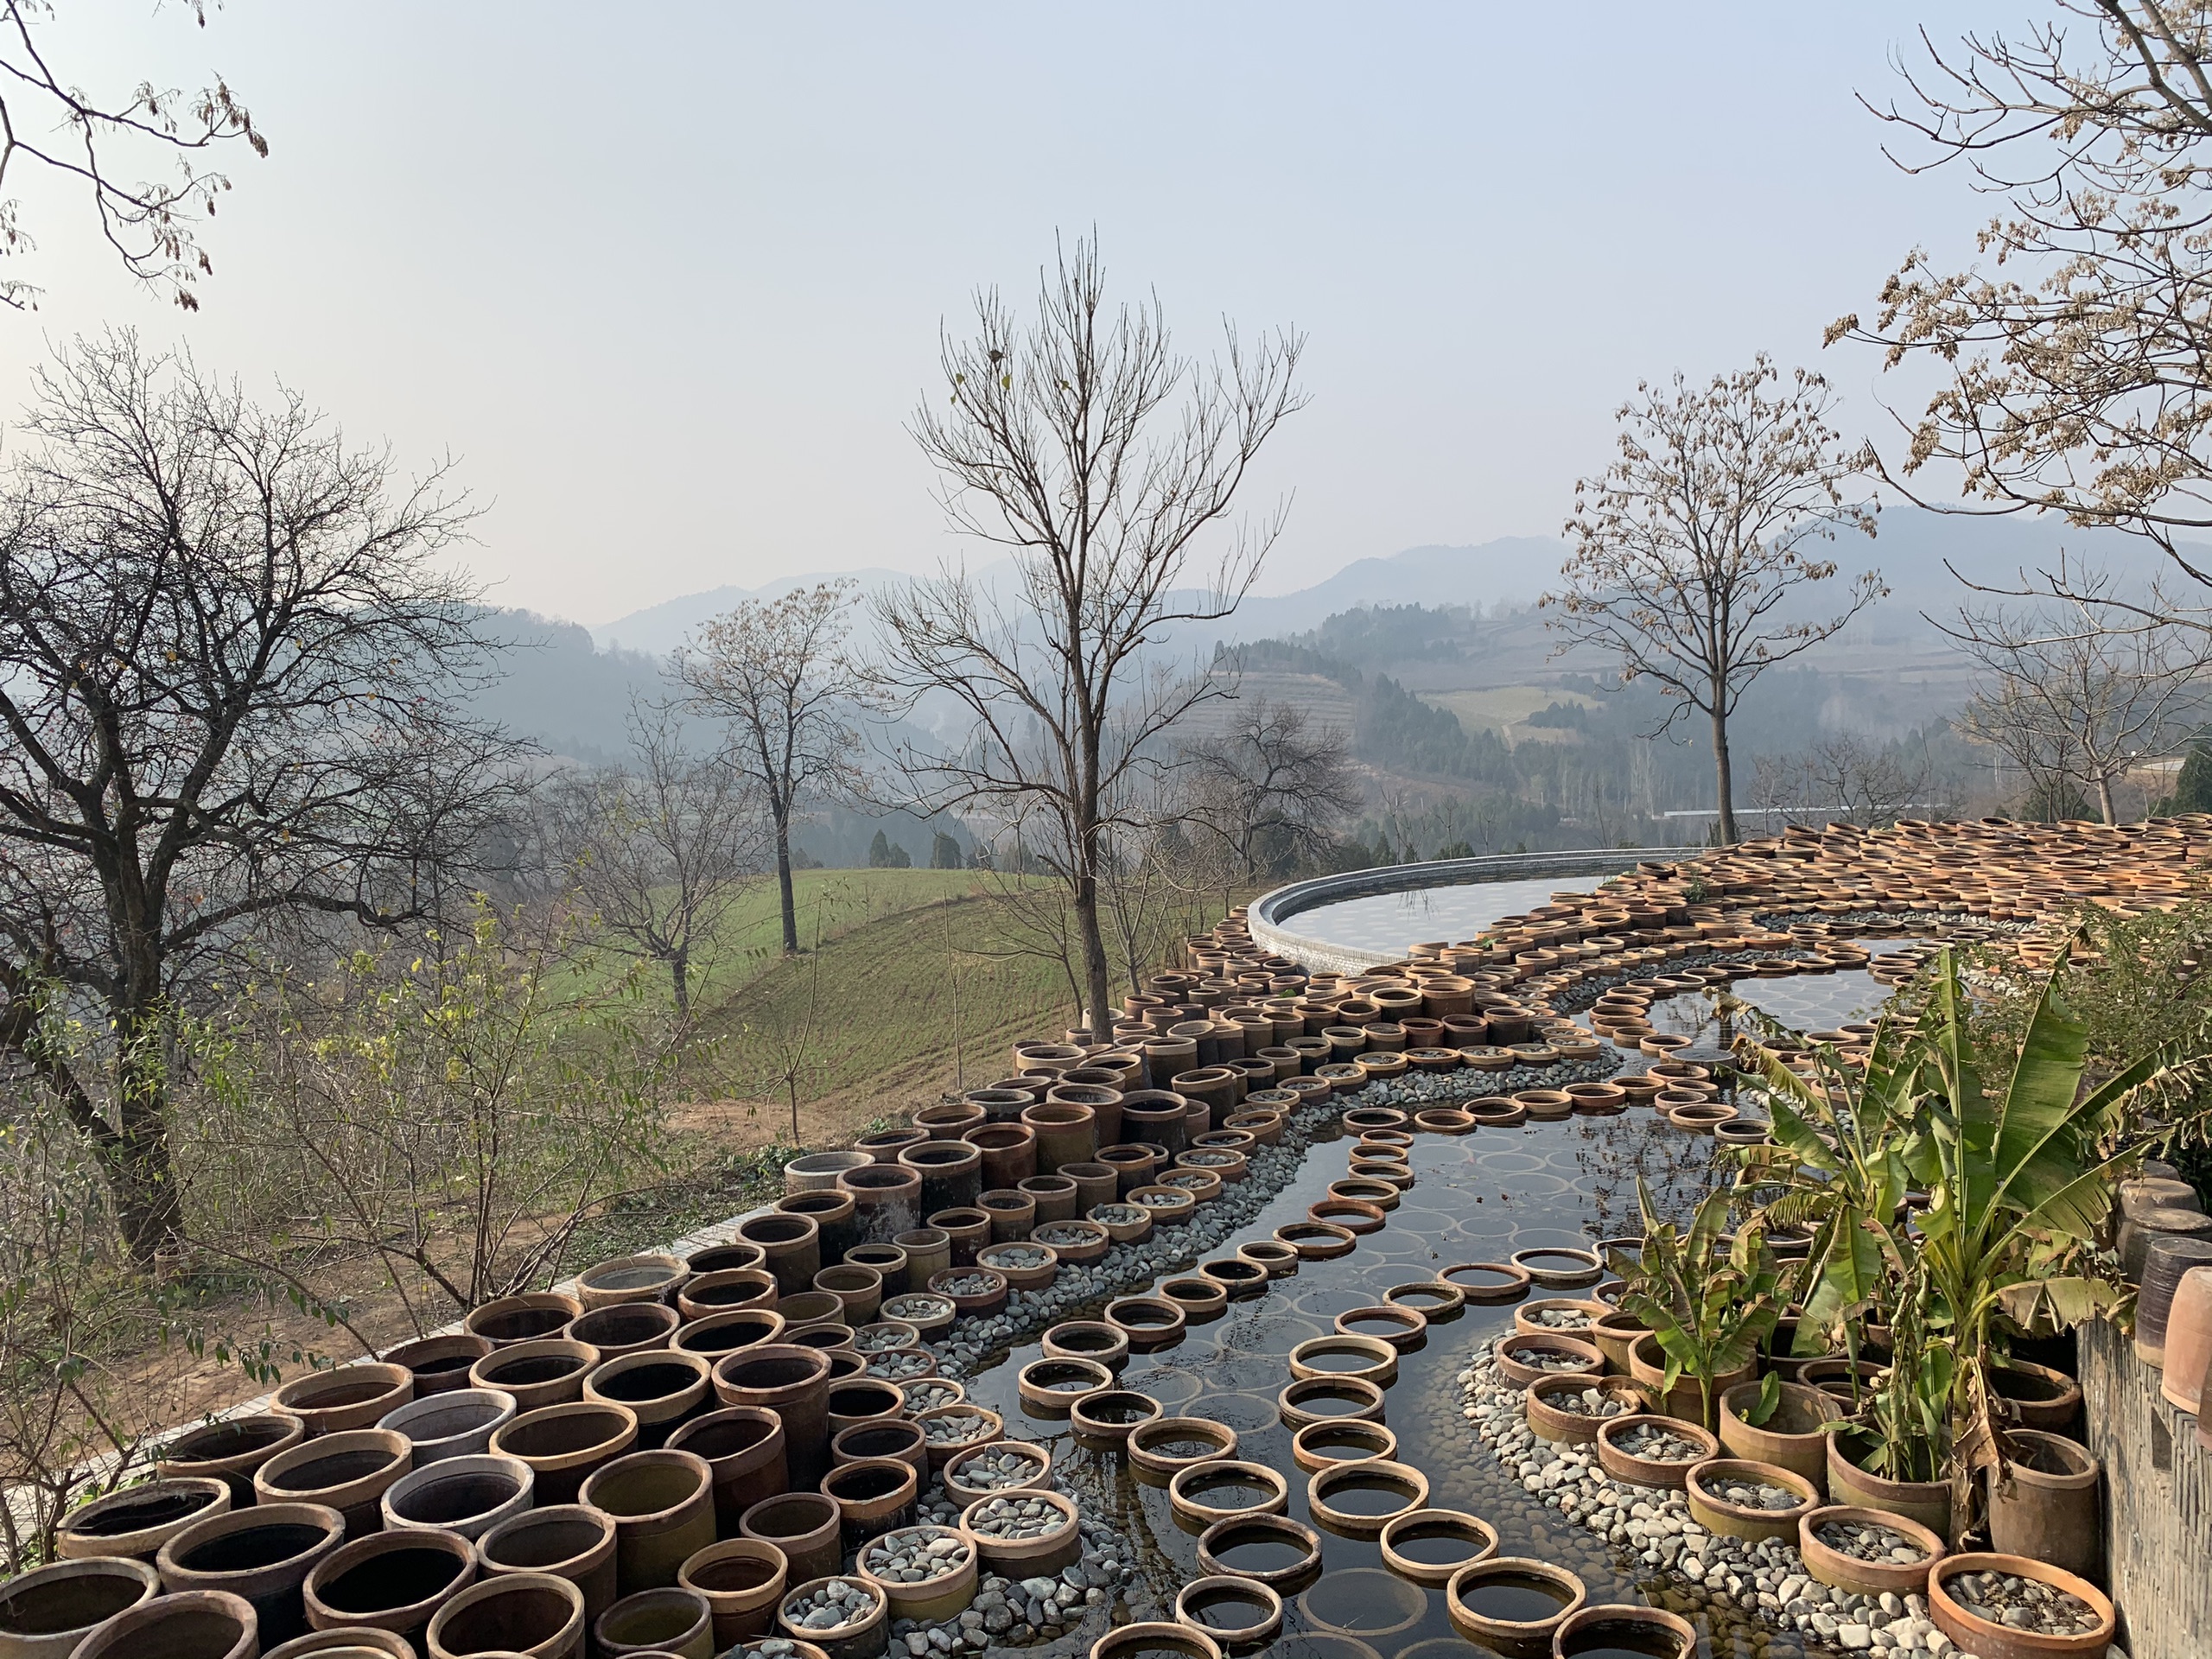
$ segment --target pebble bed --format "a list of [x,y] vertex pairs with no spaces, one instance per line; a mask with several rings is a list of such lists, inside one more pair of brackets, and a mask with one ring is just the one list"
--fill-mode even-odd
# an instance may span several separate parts
[[969,1511],[964,1522],[969,1531],[978,1535],[1010,1541],[1039,1539],[1065,1529],[1068,1518],[1059,1508],[1039,1498],[1000,1497],[980,1502]]
[[[1771,1540],[1750,1542],[1709,1532],[1693,1519],[1681,1491],[1618,1484],[1600,1466],[1593,1447],[1555,1444],[1535,1435],[1524,1421],[1524,1390],[1507,1381],[1487,1357],[1457,1374],[1463,1393],[1462,1415],[1482,1443],[1525,1491],[1611,1544],[1629,1552],[1645,1567],[1667,1571],[1711,1597],[1844,1650],[1976,1657],[1957,1648],[1930,1620],[1924,1596],[1864,1596],[1828,1586],[1810,1577],[1794,1543]],[[1790,1492],[1789,1508],[1802,1501]],[[1694,1455],[1694,1444],[1678,1440]]]
[[1035,1455],[1014,1450],[972,1457],[960,1465],[958,1472],[961,1485],[979,1490],[992,1490],[1014,1485],[1033,1479],[1039,1471],[1039,1463]]
[[871,1575],[884,1581],[905,1585],[925,1584],[952,1574],[968,1565],[974,1557],[974,1546],[957,1535],[942,1529],[913,1528],[889,1532],[868,1545],[860,1564]]
[[1818,1539],[1826,1547],[1865,1561],[1910,1565],[1925,1560],[1928,1553],[1899,1531],[1880,1525],[1860,1525],[1840,1522],[1824,1522],[1814,1529]]
[[883,1592],[857,1580],[831,1578],[817,1589],[788,1599],[783,1605],[783,1617],[790,1624],[810,1631],[836,1630],[867,1618],[883,1605]]
[[1669,1433],[1656,1424],[1639,1424],[1625,1429],[1612,1437],[1614,1444],[1622,1451],[1643,1460],[1665,1463],[1691,1463],[1702,1459],[1705,1449],[1695,1440]]
[[1957,1574],[1943,1581],[1945,1591],[1963,1610],[1993,1624],[2046,1635],[2084,1635],[2097,1630],[2102,1619],[2088,1603],[2062,1589],[2022,1576],[1991,1572]]

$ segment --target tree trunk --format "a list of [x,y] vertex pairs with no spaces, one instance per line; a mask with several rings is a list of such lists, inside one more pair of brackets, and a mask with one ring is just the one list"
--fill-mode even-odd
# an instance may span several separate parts
[[2110,772],[2101,770],[2096,779],[2099,805],[2103,823],[2108,826],[2115,825],[2119,823],[2112,787]]
[[1719,843],[1724,846],[1734,845],[1738,838],[1732,802],[1732,775],[1726,715],[1721,710],[1720,698],[1715,696],[1712,717],[1712,741],[1715,766]]
[[688,980],[688,950],[679,949],[671,956],[671,963],[676,1011],[680,1020],[688,1020],[690,1010]]
[[787,805],[778,803],[772,811],[783,937],[783,951],[786,956],[796,955],[799,949],[790,844],[790,814]]
[[1089,1011],[1078,1010],[1078,1020],[1090,1031],[1092,1042],[1109,1041],[1114,1022],[1108,1003],[1110,972],[1098,913],[1097,882],[1095,874],[1085,874],[1078,876],[1074,898]]
[[142,1268],[151,1268],[162,1255],[175,1252],[182,1247],[182,1211],[167,1135],[168,1073],[160,1048],[162,1037],[159,1015],[143,1011],[119,1016],[116,1022],[122,1050],[118,1060],[118,1134],[96,1147],[117,1207],[118,1224],[133,1262]]

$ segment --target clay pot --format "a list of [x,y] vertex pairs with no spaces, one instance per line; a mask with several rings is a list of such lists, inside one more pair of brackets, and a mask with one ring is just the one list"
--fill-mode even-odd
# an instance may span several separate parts
[[438,1610],[476,1580],[477,1566],[470,1541],[449,1532],[416,1530],[371,1535],[353,1541],[318,1562],[303,1584],[303,1599],[309,1627],[317,1631],[360,1625],[412,1639],[423,1632]]
[[588,1268],[576,1280],[576,1294],[585,1311],[628,1302],[660,1302],[690,1273],[683,1260],[668,1254],[646,1254],[618,1258]]
[[1336,1422],[1351,1420],[1382,1421],[1385,1412],[1383,1391],[1375,1384],[1356,1377],[1318,1376],[1294,1381],[1277,1394],[1278,1414],[1282,1422],[1294,1430],[1319,1422]]
[[[602,1363],[632,1353],[665,1348],[684,1316],[677,1307],[655,1303],[626,1302],[588,1312],[570,1323],[563,1332],[569,1339],[594,1346]],[[691,1282],[688,1279],[677,1294]]]
[[817,1484],[829,1465],[826,1401],[830,1384],[829,1360],[820,1351],[794,1344],[766,1343],[738,1351],[719,1362],[713,1375],[716,1396],[724,1405],[766,1408],[778,1413],[784,1431],[785,1456],[791,1485],[802,1491]]
[[[872,1132],[857,1138],[854,1144],[854,1150],[867,1152],[878,1165],[895,1164],[899,1152],[907,1147],[931,1138],[928,1129],[914,1127]],[[976,1099],[976,1103],[985,1105],[988,1116],[988,1103]],[[972,1091],[967,1097],[974,1101],[978,1091]]]
[[1819,1389],[1796,1383],[1782,1383],[1777,1408],[1763,1425],[1749,1423],[1744,1414],[1756,1408],[1761,1385],[1749,1382],[1735,1385],[1719,1397],[1719,1436],[1722,1446],[1733,1459],[1777,1466],[1797,1475],[1809,1484],[1817,1494],[1826,1494],[1827,1438],[1820,1425],[1834,1417],[1835,1402]]
[[925,1217],[943,1210],[973,1206],[982,1189],[982,1154],[978,1148],[963,1141],[932,1141],[900,1153],[900,1163],[920,1178],[919,1210]]
[[1998,1551],[2044,1561],[2088,1579],[2101,1577],[2103,1550],[2098,1462],[2083,1446],[2062,1436],[2033,1430],[2012,1429],[2002,1437],[2005,1464],[1986,1472],[1988,1536]]
[[476,1541],[476,1555],[484,1578],[536,1574],[556,1578],[575,1587],[587,1621],[613,1603],[616,1581],[614,1518],[579,1504],[563,1504],[524,1512],[497,1525]]
[[[936,1211],[928,1217],[931,1228],[945,1236],[951,1266],[961,1268],[973,1266],[976,1252],[991,1243],[991,1221],[988,1213],[975,1208],[956,1208]],[[910,1281],[917,1271],[910,1263]]]
[[1577,1659],[1580,1655],[1624,1651],[1652,1656],[1652,1659],[1694,1659],[1699,1649],[1698,1630],[1680,1616],[1664,1609],[1637,1605],[1615,1604],[1585,1605],[1559,1622],[1553,1634],[1551,1653],[1564,1659]]
[[518,1459],[532,1470],[536,1501],[543,1505],[573,1503],[584,1481],[595,1469],[632,1449],[639,1430],[635,1414],[624,1406],[577,1402],[543,1408],[518,1416],[493,1434],[490,1447],[492,1453]]
[[1020,1181],[1038,1173],[1035,1132],[1024,1123],[984,1125],[969,1132],[965,1138],[981,1154],[981,1183],[987,1189],[1009,1189]]
[[392,1633],[362,1625],[346,1625],[308,1633],[264,1652],[261,1659],[418,1659],[416,1644]]
[[2161,1386],[2162,1395],[2182,1411],[2201,1416],[2202,1389],[2208,1366],[2212,1364],[2212,1268],[2193,1268],[2182,1277],[2171,1299]]
[[1830,1431],[1827,1440],[1827,1488],[1837,1504],[1883,1510],[1904,1516],[1940,1536],[1948,1537],[1950,1516],[1949,1485],[1945,1482],[1899,1482],[1864,1471],[1846,1451],[1842,1442],[1847,1431]]
[[245,1507],[256,1502],[252,1475],[267,1460],[305,1438],[305,1422],[288,1413],[273,1413],[229,1419],[190,1430],[173,1440],[154,1465],[157,1478],[220,1478],[231,1488],[233,1507]]
[[680,1325],[670,1341],[672,1351],[696,1354],[714,1363],[732,1352],[780,1339],[787,1324],[779,1312],[748,1306],[705,1317]]
[[584,1484],[581,1503],[613,1516],[616,1524],[616,1580],[618,1594],[625,1597],[675,1584],[682,1564],[715,1540],[715,1516],[712,1471],[703,1459],[679,1449],[633,1452],[602,1466]]
[[767,1499],[747,1511],[739,1524],[742,1536],[776,1546],[783,1552],[793,1578],[803,1573],[810,1580],[836,1571],[841,1560],[841,1511],[836,1501],[817,1491],[796,1491]]
[[503,1573],[483,1580],[460,1592],[439,1609],[426,1629],[427,1659],[461,1659],[474,1655],[518,1654],[531,1659],[569,1659],[581,1652],[586,1625],[583,1596],[574,1583],[547,1573]]
[[1180,1094],[1160,1089],[1125,1092],[1121,1099],[1122,1133],[1128,1143],[1158,1145],[1169,1158],[1186,1147],[1186,1129],[1192,1103]]
[[466,1388],[468,1369],[492,1348],[487,1339],[464,1332],[427,1337],[399,1345],[379,1357],[386,1363],[403,1365],[415,1376],[415,1397]]
[[118,1613],[83,1637],[73,1654],[86,1659],[251,1659],[260,1651],[256,1610],[240,1596],[221,1592],[194,1591],[160,1595]]
[[2138,1296],[2134,1341],[2136,1357],[2148,1365],[2163,1366],[2170,1313],[2174,1294],[2183,1275],[2193,1269],[2212,1264],[2212,1239],[2167,1234],[2152,1239],[2148,1246]]
[[[1719,1453],[1718,1438],[1697,1425],[1673,1419],[1659,1420],[1649,1414],[1611,1418],[1599,1426],[1595,1441],[1601,1467],[1618,1483],[1650,1488],[1681,1490],[1691,1468]],[[1701,1453],[1694,1461],[1666,1461],[1640,1457],[1625,1451],[1615,1437],[1632,1425],[1656,1421],[1670,1433],[1699,1443]]]
[[759,1268],[765,1259],[765,1253],[756,1245],[734,1239],[709,1245],[693,1252],[685,1258],[686,1268],[693,1276],[742,1268]]
[[1035,1201],[1029,1195],[1012,1187],[985,1192],[980,1195],[976,1207],[984,1211],[991,1219],[991,1239],[994,1243],[1014,1242],[1027,1238],[1035,1222]]
[[409,1474],[385,1491],[380,1502],[380,1517],[386,1530],[442,1529],[472,1541],[531,1506],[535,1485],[532,1470],[515,1459],[480,1452],[445,1459]]
[[913,1126],[925,1130],[931,1140],[957,1141],[990,1120],[988,1106],[964,1097],[961,1101],[930,1106],[914,1113]]
[[690,1419],[669,1439],[668,1448],[687,1451],[705,1459],[712,1472],[717,1535],[734,1535],[743,1513],[754,1505],[788,1490],[785,1445],[780,1416],[772,1408],[732,1406]]
[[[1799,1517],[1798,1548],[1808,1573],[1825,1585],[1864,1595],[1925,1593],[1929,1567],[1947,1552],[1943,1539],[1923,1526],[1894,1512],[1834,1504],[1815,1510]],[[1820,1540],[1819,1529],[1830,1522],[1885,1527],[1905,1536],[1926,1554],[1916,1562],[1867,1561],[1834,1548]]]
[[[97,1498],[70,1511],[55,1528],[54,1553],[62,1560],[121,1558],[151,1562],[164,1542],[194,1522],[232,1509],[232,1490],[226,1481],[212,1477],[162,1478]],[[0,1631],[9,1628],[4,1614],[0,1616]]]
[[498,1350],[477,1362],[469,1373],[471,1388],[504,1392],[514,1396],[518,1414],[578,1400],[582,1394],[585,1375],[601,1361],[597,1351],[586,1344],[557,1338],[515,1344]]
[[741,1241],[758,1245],[764,1251],[763,1267],[773,1275],[781,1294],[796,1294],[807,1289],[822,1265],[818,1228],[810,1217],[771,1211],[747,1217],[738,1224],[737,1233]]
[[463,1389],[442,1391],[398,1408],[379,1421],[378,1427],[403,1434],[412,1445],[412,1466],[418,1470],[444,1459],[480,1453],[487,1450],[491,1435],[518,1413],[513,1395],[496,1389]]
[[868,1592],[867,1610],[842,1624],[823,1629],[798,1630],[785,1616],[785,1611],[794,1601],[819,1591],[830,1582],[831,1574],[787,1586],[778,1616],[778,1633],[787,1638],[807,1638],[831,1659],[874,1659],[886,1649],[890,1614],[888,1597],[881,1587],[863,1575],[836,1575],[841,1581]]
[[728,1312],[752,1309],[774,1309],[781,1291],[775,1275],[763,1268],[728,1269],[696,1276],[678,1289],[676,1306],[687,1323]]
[[2019,1359],[2005,1359],[1990,1365],[1988,1374],[1992,1391],[2006,1403],[2013,1426],[2056,1433],[2064,1433],[2073,1427],[2082,1409],[2082,1393],[2075,1380],[2053,1368]]
[[[1310,1580],[1320,1570],[1319,1537],[1313,1529],[1283,1515],[1230,1518],[1208,1529],[1199,1540],[1198,1560],[1202,1573],[1218,1575],[1233,1573],[1285,1592]],[[1278,1565],[1258,1565],[1241,1553],[1254,1545],[1266,1550],[1269,1558],[1287,1553],[1292,1558]],[[1160,1627],[1141,1624],[1124,1627],[1120,1635]]]
[[[1710,1532],[1753,1541],[1768,1539],[1787,1541],[1796,1537],[1798,1516],[1820,1506],[1821,1492],[1815,1482],[1778,1465],[1732,1459],[1713,1459],[1689,1469],[1683,1485],[1691,1516]],[[1769,1510],[1738,1504],[1722,1496],[1720,1488],[1731,1480],[1755,1480],[1796,1493],[1801,1502],[1795,1509]]]
[[583,1397],[588,1402],[626,1406],[637,1417],[639,1449],[658,1448],[706,1400],[711,1382],[711,1364],[702,1355],[671,1351],[650,1351],[601,1363],[585,1379]]
[[168,1540],[156,1554],[156,1566],[167,1592],[216,1590],[240,1596],[253,1605],[260,1639],[272,1643],[290,1639],[306,1629],[302,1588],[310,1570],[344,1542],[345,1521],[336,1510],[316,1504],[286,1503],[263,1505],[199,1521]]
[[[816,1223],[818,1238],[819,1270],[836,1267],[843,1262],[847,1250],[863,1242],[863,1224],[852,1195],[839,1188],[788,1196],[775,1205],[778,1213],[808,1217]],[[861,1167],[874,1167],[872,1162]]]
[[1118,1178],[1103,1165],[1069,1163],[1055,1173],[1030,1176],[1020,1182],[1017,1189],[1029,1198],[1033,1207],[1033,1226],[1073,1218],[1096,1203],[1111,1201],[1118,1188]]
[[[1308,1481],[1308,1511],[1314,1522],[1341,1536],[1371,1537],[1379,1534],[1389,1518],[1426,1509],[1431,1490],[1427,1477],[1411,1465],[1390,1459],[1376,1459],[1333,1464],[1310,1475]],[[1377,1506],[1363,1502],[1355,1506],[1344,1504],[1343,1499],[1353,1491],[1383,1494],[1383,1502],[1400,1499],[1396,1508],[1380,1513],[1369,1513]]]
[[161,1575],[146,1561],[121,1557],[59,1561],[34,1568],[0,1585],[0,1654],[10,1659],[67,1659],[91,1632],[109,1620],[151,1601],[162,1591]]
[[306,1441],[269,1460],[255,1475],[257,1505],[292,1503],[327,1506],[342,1515],[348,1535],[355,1538],[380,1528],[380,1500],[385,1491],[412,1469],[412,1444],[405,1435],[389,1430],[365,1428],[325,1435]]
[[[1491,1556],[1461,1567],[1452,1577],[1446,1588],[1446,1611],[1452,1624],[1468,1640],[1509,1656],[1535,1656],[1548,1653],[1559,1627],[1587,1602],[1586,1587],[1577,1575],[1550,1564],[1527,1558]],[[1544,1618],[1526,1620],[1490,1615],[1482,1611],[1478,1599],[1482,1586],[1491,1584],[1540,1588],[1556,1599],[1557,1610]]]
[[950,1268],[953,1260],[950,1238],[941,1228],[919,1226],[894,1236],[892,1242],[907,1253],[907,1283],[909,1293],[925,1285],[929,1278]]
[[[2117,1619],[2110,1599],[2088,1581],[2056,1567],[2017,1555],[2000,1554],[1962,1554],[1947,1557],[1929,1570],[1927,1592],[1930,1618],[1955,1646],[1986,1659],[2045,1659],[2062,1655],[2094,1656],[2103,1654],[2113,1637]],[[2095,1630],[2079,1636],[2052,1637],[2012,1629],[1969,1614],[1948,1592],[1948,1582],[1962,1573],[1991,1572],[2038,1580],[2075,1595],[2100,1614],[2101,1624]]]
[[820,1491],[837,1503],[840,1513],[842,1545],[849,1549],[882,1534],[912,1522],[920,1475],[912,1462],[903,1459],[864,1459],[834,1466],[821,1482]]
[[849,1171],[839,1178],[839,1189],[853,1198],[861,1241],[870,1243],[896,1242],[898,1236],[914,1228],[923,1217],[921,1173],[900,1161],[912,1145],[897,1148],[893,1161],[874,1163],[863,1168]]
[[584,1313],[580,1300],[557,1293],[532,1293],[497,1300],[473,1310],[463,1321],[466,1331],[488,1340],[494,1348],[553,1336]]
[[[1645,1389],[1658,1413],[1709,1428],[1715,1427],[1713,1418],[1707,1417],[1703,1393],[1695,1376],[1684,1373],[1670,1391],[1664,1388],[1665,1360],[1656,1335],[1638,1338],[1630,1348],[1630,1376]],[[1714,1418],[1718,1416],[1720,1402],[1728,1390],[1755,1378],[1756,1359],[1751,1364],[1713,1378],[1711,1389]]]
[[784,1167],[785,1196],[791,1196],[810,1192],[835,1190],[841,1175],[874,1161],[874,1152],[858,1149],[805,1154],[786,1163]]
[[275,1409],[300,1417],[309,1437],[372,1427],[383,1415],[413,1399],[414,1377],[406,1368],[382,1362],[363,1362],[299,1377],[278,1389],[271,1400]]
[[[1395,1515],[1382,1527],[1377,1537],[1384,1561],[1393,1572],[1414,1582],[1431,1586],[1445,1585],[1460,1567],[1495,1554],[1499,1537],[1490,1523],[1460,1511],[1440,1509],[1421,1509]],[[1458,1545],[1460,1553],[1447,1560],[1446,1545]],[[1418,1543],[1437,1547],[1414,1550]]]
[[774,1545],[752,1539],[733,1538],[705,1547],[683,1564],[678,1575],[678,1586],[704,1596],[710,1611],[715,1649],[721,1653],[739,1643],[769,1632],[788,1581],[788,1563],[782,1551]]

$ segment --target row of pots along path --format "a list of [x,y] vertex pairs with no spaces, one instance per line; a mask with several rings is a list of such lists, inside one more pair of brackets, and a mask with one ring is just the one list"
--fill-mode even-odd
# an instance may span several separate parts
[[[1192,944],[1192,973],[1164,976],[1133,998],[1115,1043],[1024,1046],[1017,1076],[849,1156],[828,1192],[800,1193],[748,1225],[760,1236],[681,1263],[641,1259],[594,1269],[575,1300],[549,1294],[476,1311],[467,1332],[289,1386],[273,1410],[184,1436],[149,1488],[87,1507],[64,1535],[68,1560],[0,1589],[0,1622],[21,1651],[236,1655],[353,1614],[318,1594],[342,1580],[340,1600],[423,1590],[362,1629],[420,1621],[428,1652],[575,1651],[588,1622],[598,1651],[711,1651],[777,1622],[768,1649],[866,1654],[899,1616],[916,1631],[932,1624],[918,1586],[837,1574],[843,1550],[889,1518],[908,1564],[955,1553],[954,1581],[982,1561],[1013,1570],[1083,1541],[1071,1508],[1039,1539],[1033,1515],[911,1535],[898,1525],[925,1471],[973,1506],[943,1468],[994,1440],[1003,1427],[931,1375],[963,1347],[926,1339],[1041,1291],[1061,1262],[1122,1253],[1157,1224],[1188,1226],[1299,1106],[1410,1092],[1474,1100],[1415,1113],[1418,1127],[1448,1131],[1654,1099],[1685,1128],[1713,1127],[1692,1072],[1486,1094],[1559,1068],[1611,1068],[1598,1039],[1558,1014],[1587,985],[1643,980],[1600,1000],[1592,1021],[1605,1039],[1663,1054],[1636,1002],[1741,969],[1778,973],[1865,959],[1826,931],[1864,913],[1955,910],[2018,925],[2070,901],[2171,904],[2208,827],[2194,819],[2132,834],[1905,825],[1889,840],[1845,830],[1787,838],[1636,875],[1504,924],[1478,946],[1422,948],[1396,968],[1348,982],[1253,955],[1239,923]],[[1085,1348],[1156,1344],[1214,1297],[1250,1293],[1299,1254],[1339,1250],[1383,1218],[1391,1159],[1380,1141],[1309,1222],[1204,1269],[1185,1295],[1128,1299],[1054,1359],[1094,1363]],[[833,1422],[829,1395],[841,1380],[887,1409]],[[866,1448],[804,1490],[854,1430],[897,1440]],[[1824,918],[1773,936],[1754,917],[1777,911]],[[888,1310],[916,1320],[874,1319],[887,1282],[906,1286]],[[793,1566],[832,1569],[791,1588]],[[1109,1440],[1136,1421],[1092,1425]]]

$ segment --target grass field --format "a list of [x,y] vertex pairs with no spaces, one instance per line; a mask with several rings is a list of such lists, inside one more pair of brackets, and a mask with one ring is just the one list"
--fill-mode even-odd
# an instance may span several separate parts
[[1472,690],[1420,692],[1421,700],[1450,711],[1469,732],[1486,728],[1497,732],[1510,746],[1539,734],[1546,741],[1571,743],[1578,739],[1572,730],[1531,728],[1526,724],[1529,716],[1555,702],[1595,708],[1594,700],[1554,686],[1518,685]]

